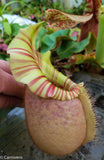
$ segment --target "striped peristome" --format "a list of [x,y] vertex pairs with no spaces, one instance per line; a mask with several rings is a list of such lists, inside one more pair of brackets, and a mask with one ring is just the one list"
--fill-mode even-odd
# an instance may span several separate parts
[[101,2],[102,4],[102,0],[87,0],[85,10],[85,14],[88,13],[93,13],[93,14],[98,21],[99,16],[98,18],[98,15],[100,4]]
[[83,84],[82,83],[78,84],[76,84],[67,77],[60,72],[55,69],[51,63],[50,59],[51,53],[50,51],[47,52],[41,55],[38,51],[37,53],[35,46],[36,38],[40,30],[40,29],[44,22],[43,22],[32,25],[31,25],[24,29],[21,29],[17,36],[13,39],[9,46],[7,51],[10,55],[10,67],[13,75],[16,80],[25,84],[26,84],[33,93],[44,98],[51,98],[59,100],[69,100],[73,99],[78,96],[83,88]]
[[86,13],[92,13],[93,11],[93,0],[87,0],[85,10]]

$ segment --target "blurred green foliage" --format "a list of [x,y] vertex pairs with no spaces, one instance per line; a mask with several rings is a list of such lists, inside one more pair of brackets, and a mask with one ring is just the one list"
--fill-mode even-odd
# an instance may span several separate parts
[[32,21],[33,20],[37,22],[41,21],[44,18],[45,12],[46,9],[51,8],[57,9],[63,11],[67,13],[76,14],[82,14],[84,10],[85,6],[85,2],[87,1],[84,0],[81,5],[77,8],[73,7],[75,8],[69,9],[65,9],[60,1],[58,1],[54,3],[53,0],[34,0],[36,1],[32,0],[13,0],[15,1],[11,1],[5,5],[2,4],[0,7],[0,10],[4,12],[2,13],[17,14],[21,16],[26,18],[30,18],[31,20],[31,15],[33,15]]
[[3,38],[5,43],[7,44],[11,43],[10,42],[13,38],[18,32],[20,28],[24,28],[27,25],[21,26],[18,24],[9,24],[8,20],[4,18],[3,17],[2,15],[6,13],[7,14],[16,14],[29,19],[33,21],[40,22],[42,20],[44,20],[45,12],[46,9],[51,8],[57,9],[68,13],[75,14],[82,14],[84,10],[85,6],[85,1],[77,8],[70,9],[66,10],[59,1],[55,3],[54,4],[52,0],[19,0],[12,0],[14,1],[9,1],[9,2],[5,4],[1,3],[0,8],[0,15],[2,18],[2,20],[0,22],[3,27],[0,30],[0,38]]

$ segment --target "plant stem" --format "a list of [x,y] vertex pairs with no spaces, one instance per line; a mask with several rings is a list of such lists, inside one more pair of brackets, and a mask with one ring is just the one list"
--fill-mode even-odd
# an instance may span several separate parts
[[6,4],[4,6],[2,10],[2,13],[5,11],[6,7],[14,3],[23,3],[16,0],[13,1],[9,2]]
[[102,14],[101,16],[100,14],[99,21],[98,36],[97,41],[96,56],[96,60],[99,65],[103,68],[104,68],[104,14]]

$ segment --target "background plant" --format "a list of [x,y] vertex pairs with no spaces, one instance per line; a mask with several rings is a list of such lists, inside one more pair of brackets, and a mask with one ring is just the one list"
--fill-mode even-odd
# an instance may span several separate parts
[[[9,23],[8,20],[3,17],[3,14],[16,14],[26,18],[30,19],[34,21],[39,22],[44,19],[45,15],[45,10],[49,9],[47,8],[52,8],[60,10],[66,12],[74,14],[82,14],[85,7],[85,1],[78,7],[80,8],[75,8],[67,10],[68,9],[63,8],[63,7],[59,1],[55,3],[52,2],[54,1],[46,0],[26,0],[28,1],[22,0],[14,0],[5,4],[1,3],[0,8],[0,16],[2,19],[0,21],[0,27],[1,25],[0,32],[0,39],[2,39],[2,41],[0,43],[0,58],[6,60],[8,60],[9,57],[8,56],[6,53],[6,50],[7,46],[11,41],[18,33],[20,28],[25,28],[27,25],[20,26],[19,24]],[[5,50],[4,48],[5,45]]]
[[[45,10],[51,8],[57,9],[63,11],[67,13],[78,14],[82,14],[84,10],[85,6],[86,2],[85,4],[86,1],[84,0],[81,5],[77,8],[75,7],[71,9],[65,9],[59,1],[54,3],[52,0],[26,0],[28,1],[22,0],[19,0],[15,1],[9,2],[10,5],[5,6],[5,7],[4,13],[14,14],[18,14],[23,17],[29,18],[31,19],[30,15],[33,15],[34,17],[33,21],[34,19],[37,23],[38,22],[41,20],[42,16],[46,15],[45,14]],[[4,8],[4,5],[1,5],[1,9]]]

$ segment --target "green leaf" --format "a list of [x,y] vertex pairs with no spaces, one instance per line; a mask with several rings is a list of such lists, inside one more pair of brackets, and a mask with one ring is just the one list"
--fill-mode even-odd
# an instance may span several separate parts
[[8,21],[7,19],[3,19],[2,23],[4,28],[4,31],[9,35],[11,35],[12,31],[11,26]]
[[89,43],[86,47],[85,49],[87,54],[88,52],[89,54],[96,48],[97,40],[97,39],[94,33],[89,33],[91,34]]
[[104,63],[101,63],[101,67],[104,68]]
[[42,41],[42,39],[46,34],[47,29],[46,29],[42,27],[36,39],[36,41],[35,45],[37,50],[40,48]]
[[7,60],[9,57],[10,56],[4,53],[0,53],[0,59]]
[[103,69],[104,67],[104,14],[102,15],[100,15],[99,22],[98,34],[97,39],[96,54],[96,61]]
[[57,54],[59,55],[60,59],[68,58],[72,56],[74,53],[78,53],[84,50],[87,45],[89,44],[91,35],[90,33],[87,38],[79,42],[74,41],[70,40],[69,41],[67,40],[62,41],[61,45],[57,48]]
[[39,43],[39,39],[38,38],[37,44],[38,48],[40,45],[41,51],[41,53],[44,53],[55,48],[58,42],[63,39],[70,39],[69,35],[70,31],[69,29],[67,30],[60,30],[51,34],[45,34],[45,30],[44,29],[42,33],[41,31],[41,36],[40,37],[44,36],[43,37],[41,40],[41,43]]
[[28,26],[29,25],[24,25],[20,26],[19,24],[15,23],[13,24],[11,24],[12,32],[13,36],[16,36],[18,33],[20,29],[20,28],[24,28]]
[[2,12],[0,7],[0,15],[2,18]]
[[11,24],[12,29],[12,33],[14,37],[15,36],[17,35],[20,28],[19,24],[18,24],[14,23],[16,24]]

